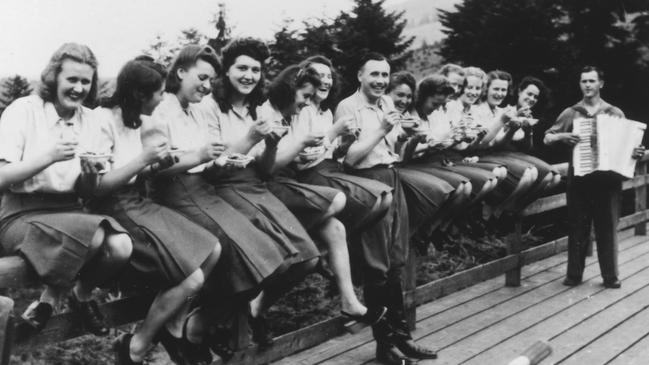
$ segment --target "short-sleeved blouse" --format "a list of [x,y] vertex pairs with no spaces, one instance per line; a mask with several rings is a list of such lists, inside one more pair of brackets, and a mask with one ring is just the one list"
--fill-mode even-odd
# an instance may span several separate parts
[[[66,121],[59,116],[53,104],[45,101],[37,95],[31,95],[15,100],[4,112],[0,120],[0,159],[10,163],[31,159],[43,154],[53,140],[60,139],[75,140],[79,141],[78,152],[88,151],[94,137],[97,133],[97,127],[93,111],[83,107],[76,110],[72,118]],[[20,183],[14,184],[10,187],[10,191],[17,193],[30,193],[34,192],[55,193],[68,193],[73,191],[75,183],[81,171],[78,156],[69,160],[56,162],[30,178]]]
[[[101,127],[99,137],[93,149],[94,152],[102,154],[107,153],[112,154],[111,170],[123,167],[130,162],[137,156],[142,153],[143,148],[141,138],[141,132],[140,128],[135,129],[125,126],[123,122],[122,113],[119,107],[113,108],[99,108],[95,110]],[[135,176],[129,182],[130,185],[135,182]]]

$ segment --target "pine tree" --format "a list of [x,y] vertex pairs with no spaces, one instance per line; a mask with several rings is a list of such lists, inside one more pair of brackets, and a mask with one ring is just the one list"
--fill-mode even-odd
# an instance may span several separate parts
[[32,93],[33,89],[27,79],[19,75],[15,75],[6,79],[2,82],[2,92],[0,98],[0,116],[6,108],[9,105],[15,100],[21,97],[29,95]]
[[271,58],[268,62],[267,69],[268,78],[271,79],[287,66],[298,63],[304,58],[303,42],[298,31],[294,28],[292,19],[288,18],[283,20],[281,27],[274,35],[274,39],[269,46],[271,54]]

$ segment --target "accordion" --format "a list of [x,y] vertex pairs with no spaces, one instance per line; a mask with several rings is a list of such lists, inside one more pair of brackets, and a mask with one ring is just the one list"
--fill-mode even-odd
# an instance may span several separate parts
[[634,148],[641,145],[646,125],[640,122],[625,119],[608,115],[599,115],[595,118],[576,118],[573,122],[573,133],[579,136],[580,140],[575,146],[573,152],[573,167],[575,176],[583,176],[596,171],[611,171],[631,179],[634,174],[636,161],[632,157]]

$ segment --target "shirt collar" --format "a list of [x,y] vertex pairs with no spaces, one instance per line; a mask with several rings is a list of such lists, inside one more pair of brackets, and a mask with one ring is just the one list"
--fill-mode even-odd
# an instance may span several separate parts
[[386,95],[382,95],[375,104],[370,103],[366,96],[361,93],[360,87],[356,92],[355,96],[359,109],[364,108],[386,111],[386,109],[390,107],[388,100]]
[[586,105],[583,99],[572,107],[588,117],[593,117],[608,110],[612,105],[602,99],[600,99],[600,104],[597,110],[592,114],[589,113],[586,107]]
[[78,125],[82,119],[84,111],[82,107],[76,109],[72,117],[68,121],[64,121],[59,115],[53,103],[44,101],[44,109],[46,120],[53,125],[60,124],[60,123],[65,124],[67,123],[70,124]]

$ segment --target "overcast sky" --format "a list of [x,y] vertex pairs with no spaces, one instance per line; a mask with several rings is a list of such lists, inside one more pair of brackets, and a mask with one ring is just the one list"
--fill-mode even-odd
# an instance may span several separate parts
[[[270,39],[284,18],[291,17],[299,22],[310,17],[335,16],[341,11],[348,11],[352,5],[352,0],[0,0],[0,76],[18,74],[36,79],[53,52],[64,42],[73,41],[86,44],[94,51],[100,63],[100,77],[113,77],[125,61],[141,53],[158,34],[167,39],[174,40],[183,28],[195,27],[209,36],[214,36],[216,32],[210,22],[212,15],[218,13],[218,2],[226,2],[229,23],[233,28],[233,35],[247,35]],[[387,0],[387,4],[397,4],[404,0]]]

